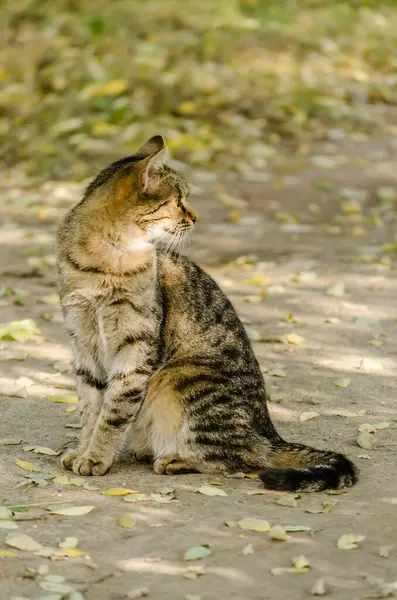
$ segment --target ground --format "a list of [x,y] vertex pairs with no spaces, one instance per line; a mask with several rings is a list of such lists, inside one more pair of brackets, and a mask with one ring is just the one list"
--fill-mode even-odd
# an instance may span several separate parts
[[[257,479],[198,475],[160,476],[125,455],[107,476],[68,480],[49,477],[71,475],[60,468],[59,457],[24,451],[27,446],[44,447],[59,452],[75,443],[75,404],[51,402],[51,395],[75,395],[69,349],[56,298],[53,261],[55,224],[79,196],[81,184],[53,182],[35,188],[15,179],[3,180],[0,237],[2,253],[1,323],[32,319],[41,332],[24,341],[9,340],[1,329],[1,393],[0,461],[2,504],[16,508],[17,530],[0,530],[0,599],[82,598],[69,593],[71,588],[88,600],[148,597],[158,600],[239,600],[309,598],[317,581],[324,580],[328,596],[336,600],[359,599],[392,596],[397,565],[394,509],[397,502],[394,452],[396,443],[396,291],[394,190],[397,186],[394,138],[380,137],[327,142],[317,147],[312,159],[285,158],[285,163],[263,175],[218,175],[196,169],[187,173],[193,184],[192,203],[200,219],[187,254],[209,270],[230,297],[249,332],[271,396],[270,412],[284,438],[346,453],[360,467],[360,483],[341,495],[307,494],[286,501],[297,506],[282,506],[285,493],[251,494],[262,489]],[[27,534],[44,547],[54,549],[69,536],[87,556],[70,556],[73,552],[47,551],[50,557],[37,556],[34,551],[12,548],[5,540],[16,534]],[[267,532],[247,531],[232,523],[248,518],[265,519],[272,525],[311,527],[309,531],[289,532],[286,541],[273,540]],[[81,517],[51,514],[47,507],[60,508],[69,502],[73,506],[92,506],[96,509]],[[122,496],[101,495],[109,488],[127,488],[146,495],[141,502],[127,503]],[[292,559],[303,554],[311,565],[300,573],[277,572],[277,567],[292,567]],[[338,549],[339,536],[350,533],[365,537],[354,550]],[[208,545],[212,554],[198,561],[183,560],[189,547]],[[358,446],[359,425],[372,425],[366,439],[373,449]],[[206,483],[228,495],[211,497],[195,491]],[[118,525],[119,516],[131,513],[136,524],[127,530]],[[17,459],[32,462],[41,472],[33,474],[16,465]],[[26,478],[37,477],[35,485]]]

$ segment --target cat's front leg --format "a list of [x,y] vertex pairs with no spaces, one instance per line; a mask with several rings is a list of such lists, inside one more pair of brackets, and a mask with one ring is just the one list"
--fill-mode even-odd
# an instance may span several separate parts
[[131,341],[122,349],[123,357],[115,356],[113,370],[109,375],[108,383],[104,397],[104,402],[95,426],[94,432],[88,446],[83,453],[74,458],[72,467],[74,472],[81,475],[104,475],[111,467],[118,453],[122,448],[127,430],[136,418],[144,398],[149,378],[151,374],[150,359],[147,355],[147,345],[142,341]]
[[87,448],[94,433],[95,425],[101,410],[103,401],[103,391],[106,386],[105,379],[98,368],[94,364],[87,366],[87,360],[83,362],[79,357],[75,357],[75,370],[78,396],[80,400],[80,419],[82,426],[78,447],[77,449],[70,449],[65,452],[61,458],[62,465],[66,468],[72,470],[76,457],[84,453]]

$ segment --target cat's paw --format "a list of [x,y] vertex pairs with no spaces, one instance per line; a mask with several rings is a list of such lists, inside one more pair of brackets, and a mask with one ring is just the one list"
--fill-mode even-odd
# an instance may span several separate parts
[[78,454],[77,450],[73,450],[69,449],[69,450],[65,452],[62,456],[60,460],[63,467],[69,470],[72,470],[74,461],[78,455]]
[[71,470],[78,475],[87,476],[91,475],[98,476],[105,475],[109,470],[112,464],[112,461],[108,461],[104,458],[102,458],[88,451],[87,451],[80,455],[76,454],[72,460]]

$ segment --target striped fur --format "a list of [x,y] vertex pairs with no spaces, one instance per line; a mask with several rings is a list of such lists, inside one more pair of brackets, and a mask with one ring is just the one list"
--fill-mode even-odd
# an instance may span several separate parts
[[285,442],[278,435],[268,415],[264,380],[244,328],[230,302],[210,276],[189,260],[167,248],[186,234],[195,223],[195,215],[187,205],[188,188],[184,179],[164,165],[165,151],[163,139],[157,136],[147,142],[136,155],[119,160],[108,167],[90,184],[82,201],[70,211],[60,227],[58,241],[58,275],[60,296],[73,350],[78,391],[82,406],[83,429],[79,447],[62,456],[64,466],[82,475],[102,475],[109,470],[123,445],[127,432],[132,431],[137,458],[150,458],[157,473],[176,473],[188,471],[215,473],[262,471],[260,476],[266,487],[298,491],[309,491],[354,485],[357,473],[351,462],[341,455]]

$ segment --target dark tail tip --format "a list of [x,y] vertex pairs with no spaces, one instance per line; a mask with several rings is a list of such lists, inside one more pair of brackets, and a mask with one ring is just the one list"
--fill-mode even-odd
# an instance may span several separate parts
[[299,468],[267,468],[258,475],[266,488],[280,491],[303,492],[310,492],[321,491],[327,489],[338,489],[353,486],[358,480],[358,471],[352,462],[342,455],[336,455],[337,459],[332,464],[328,465]]

